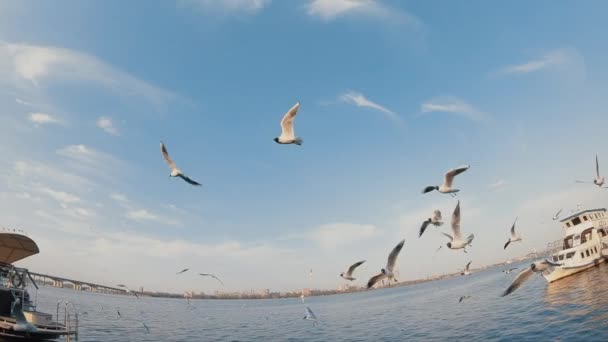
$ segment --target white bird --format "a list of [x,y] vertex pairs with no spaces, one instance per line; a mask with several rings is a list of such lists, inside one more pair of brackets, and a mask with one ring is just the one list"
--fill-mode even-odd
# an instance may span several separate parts
[[516,218],[511,228],[510,232],[511,236],[510,236],[508,241],[505,244],[503,249],[506,249],[511,242],[513,242],[522,241],[522,240],[521,236],[517,233],[515,231],[515,225],[517,221],[517,218]]
[[470,265],[472,261],[473,260],[469,261],[463,270],[461,270],[461,275],[467,276],[472,274],[469,270]]
[[457,249],[463,249],[466,254],[466,247],[471,245],[474,238],[474,234],[469,235],[464,241],[461,236],[460,225],[460,201],[458,201],[457,205],[453,213],[451,221],[451,227],[453,236],[445,233],[442,233],[451,240],[446,245],[448,248],[456,250]]
[[316,325],[318,320],[317,317],[311,309],[307,306],[306,307],[305,312],[305,316],[302,318],[305,320],[312,320],[314,325]]
[[[596,176],[592,183],[601,188],[604,185],[605,181],[605,177],[600,175],[598,157],[596,153]],[[575,181],[578,183],[587,183],[589,182],[581,181]]]
[[554,215],[552,219],[555,221],[556,220],[558,220],[561,213],[563,209],[559,209],[557,213]]
[[20,299],[16,298],[13,303],[12,307],[12,311],[16,321],[15,325],[13,325],[13,330],[19,332],[25,332],[28,334],[37,331],[37,327],[27,321],[22,308]]
[[459,300],[459,304],[460,303],[464,300],[473,297],[469,295],[464,295],[466,296],[461,296]]
[[171,170],[170,177],[179,177],[181,178],[188,183],[195,186],[200,186],[201,184],[193,180],[182,173],[182,171],[177,168],[175,163],[174,163],[170,157],[166,148],[163,142],[162,141],[160,142],[161,152],[164,158],[169,166]]
[[360,261],[350,266],[347,271],[340,274],[340,277],[347,280],[352,281],[356,280],[356,278],[352,277],[354,270],[365,262],[365,260],[361,261]]
[[303,140],[295,135],[294,124],[295,117],[300,106],[300,102],[298,102],[286,113],[281,121],[281,129],[282,131],[279,137],[274,138],[274,141],[280,144],[291,144],[302,145]]
[[510,294],[516,290],[526,281],[530,278],[533,273],[539,273],[543,272],[548,269],[552,266],[562,266],[562,264],[554,263],[546,259],[541,261],[537,261],[531,264],[529,268],[527,268],[519,273],[513,281],[511,285],[506,289],[502,295],[503,297]]
[[462,173],[470,168],[470,165],[465,165],[457,168],[452,169],[446,172],[444,176],[444,183],[440,186],[428,186],[421,192],[426,193],[436,190],[441,193],[445,193],[450,194],[453,198],[456,193],[460,191],[459,189],[454,189],[452,188],[454,177]]
[[419,232],[419,237],[421,237],[427,228],[429,224],[431,224],[437,227],[437,226],[441,226],[443,224],[441,212],[438,210],[434,210],[433,215],[433,216],[424,221],[421,226]]
[[516,267],[514,268],[513,268],[502,270],[503,273],[508,274],[512,273],[515,270],[519,268]]
[[200,273],[199,275],[201,276],[214,278],[215,279],[222,284],[223,287],[224,285],[224,283],[216,276],[212,274]]
[[406,240],[402,240],[399,244],[395,246],[391,252],[388,257],[386,268],[381,269],[381,273],[370,278],[367,284],[368,289],[374,286],[377,282],[386,278],[397,281],[394,277],[394,270],[398,255],[403,247]]

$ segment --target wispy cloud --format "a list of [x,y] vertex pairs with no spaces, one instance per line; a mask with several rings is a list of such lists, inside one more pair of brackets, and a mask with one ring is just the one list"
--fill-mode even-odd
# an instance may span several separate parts
[[508,182],[507,181],[503,179],[500,179],[493,183],[488,185],[488,189],[489,188],[492,190],[497,190],[504,189],[508,184]]
[[454,96],[443,96],[441,97],[437,97],[426,102],[421,105],[420,112],[424,114],[436,112],[440,112],[458,115],[473,121],[478,122],[482,121],[487,118],[487,114],[481,111],[464,101]]
[[58,119],[51,115],[46,113],[38,112],[33,112],[35,113],[31,113],[28,115],[29,121],[30,121],[38,125],[49,124],[55,124],[60,122]]
[[348,92],[339,96],[339,100],[346,103],[353,104],[359,107],[371,108],[375,110],[381,112],[391,119],[395,120],[399,120],[399,116],[391,110],[379,104],[372,101],[367,98],[362,94],[357,92]]
[[57,154],[87,166],[100,167],[117,167],[125,163],[123,162],[112,155],[104,152],[99,151],[83,144],[79,144],[77,145],[69,145],[57,150]]
[[352,15],[383,19],[392,19],[396,21],[410,24],[417,27],[422,26],[422,22],[414,16],[404,11],[389,7],[379,0],[310,0],[306,6],[307,12],[310,16],[317,17],[325,21],[331,21],[341,17]]
[[380,231],[376,226],[368,224],[337,223],[323,225],[317,228],[308,234],[306,236],[320,245],[323,249],[334,249],[339,246],[346,245],[361,241],[378,235]]
[[255,14],[271,3],[271,0],[178,0],[178,5],[195,8],[202,11],[211,13],[213,12],[234,13]]
[[47,195],[56,200],[59,202],[66,204],[71,203],[76,203],[81,201],[81,199],[77,196],[66,192],[60,191],[55,190],[47,187],[43,187],[45,188],[40,189],[40,192]]
[[162,215],[155,214],[145,209],[139,209],[135,210],[130,210],[126,212],[125,217],[133,221],[140,222],[152,221],[154,222],[163,223],[169,225],[178,225],[179,221],[161,216]]
[[578,65],[582,64],[584,68],[584,58],[575,49],[569,48],[559,49],[548,52],[541,57],[521,64],[507,66],[500,69],[497,73],[502,75],[517,74],[527,74],[537,72],[544,70],[563,68],[570,66]]
[[107,117],[99,117],[96,123],[97,127],[101,128],[102,129],[109,134],[114,135],[120,135],[118,129],[114,124],[111,118]]
[[154,104],[161,104],[175,97],[172,93],[137,78],[108,64],[94,56],[84,53],[69,49],[56,47],[0,42],[0,77],[12,80],[22,86],[34,85],[41,86],[45,81],[82,82],[94,82],[122,94],[140,96]]
[[126,195],[119,193],[111,193],[109,197],[115,201],[119,203],[126,203],[130,202],[130,201]]

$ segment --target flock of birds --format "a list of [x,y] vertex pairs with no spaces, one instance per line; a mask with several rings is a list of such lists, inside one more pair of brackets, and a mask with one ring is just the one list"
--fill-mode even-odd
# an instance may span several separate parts
[[[471,234],[464,237],[461,231],[461,215],[460,200],[458,200],[451,218],[451,234],[443,232],[441,233],[449,239],[445,246],[453,250],[462,250],[467,253],[466,248],[471,247],[475,236]],[[292,144],[302,145],[303,139],[295,135],[294,122],[300,106],[300,102],[297,103],[287,111],[280,122],[281,134],[273,140],[277,143],[284,145]],[[406,241],[402,239],[391,251],[388,257],[386,266],[368,280],[367,285],[368,289],[373,287],[381,281],[397,282],[395,275],[396,261]],[[469,169],[469,164],[448,170],[445,174],[442,184],[426,186],[422,191],[423,195],[435,191],[456,198],[459,189],[454,188],[454,178]],[[560,266],[548,260],[535,261],[529,268],[519,273],[510,286],[504,291],[503,296],[510,294],[518,288],[534,273],[541,272],[552,266]],[[160,147],[162,156],[170,168],[170,177],[178,177],[193,186],[202,186],[199,182],[185,175],[172,160],[164,143],[161,140]],[[439,227],[443,225],[441,212],[435,209],[431,216],[423,222],[419,230],[419,239],[423,235],[429,226]],[[366,261],[362,260],[352,264],[346,271],[341,273],[340,277],[351,282],[355,280],[354,271]],[[516,232],[517,217],[510,229],[510,236],[502,249],[506,249],[511,243],[523,241],[521,235]],[[598,158],[596,154],[596,176],[592,183],[602,188],[606,180],[600,175]],[[310,308],[306,306],[304,319],[317,321],[317,317]],[[471,262],[470,260],[461,272],[462,276],[472,274],[469,269]],[[214,275],[201,273],[200,275],[211,277],[217,280],[223,285],[222,281]],[[508,274],[518,268],[511,268],[502,272]],[[561,212],[561,208],[552,219],[557,220]],[[460,303],[471,296],[463,296],[459,299]],[[181,274],[189,270],[184,269],[176,274]],[[575,181],[579,183],[590,183],[582,181]],[[436,250],[438,251],[444,246],[442,245]]]

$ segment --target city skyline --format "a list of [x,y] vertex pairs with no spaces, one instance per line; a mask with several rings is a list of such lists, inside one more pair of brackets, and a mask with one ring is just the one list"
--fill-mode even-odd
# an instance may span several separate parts
[[[602,137],[608,120],[605,95],[608,48],[601,45],[604,1],[572,4],[516,1],[499,5],[477,1],[467,3],[321,0],[287,2],[251,0],[179,0],[147,3],[145,10],[139,3],[5,1],[0,4],[0,133],[3,137],[0,182],[1,226],[22,229],[39,244],[41,253],[18,264],[34,271],[107,284],[123,284],[159,291],[237,291],[250,288],[334,288],[345,283],[338,275],[356,260],[367,260],[356,272],[354,285],[361,286],[385,265],[388,252],[403,238],[407,239],[397,263],[401,281],[454,272],[472,259],[474,264],[492,264],[530,252],[562,237],[563,231],[552,218],[557,210],[606,206],[607,190],[573,181],[593,179],[596,153],[602,170],[608,170],[608,145]],[[446,250],[444,236],[457,201],[440,193],[420,194],[423,187],[441,182],[445,170],[467,163],[472,167],[455,179],[461,203],[463,232],[476,234],[469,252]],[[283,114],[298,101],[302,102],[294,127],[305,142],[300,146],[274,144]],[[171,177],[158,147],[161,139],[182,171],[203,184],[199,189]],[[419,239],[417,230],[436,208],[441,210],[445,225],[431,228]],[[502,249],[515,217],[523,240]],[[201,272],[218,274],[226,285],[196,275]],[[186,267],[190,272],[174,275]]]

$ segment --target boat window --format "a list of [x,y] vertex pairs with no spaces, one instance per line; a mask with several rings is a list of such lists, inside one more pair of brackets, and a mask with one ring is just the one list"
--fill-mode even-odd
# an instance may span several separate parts
[[583,252],[581,252],[581,258],[584,258],[585,257]]
[[566,259],[569,259],[573,257],[575,253],[576,252],[571,252],[566,254]]
[[587,216],[583,216],[583,220],[585,221],[589,220],[587,218]]
[[571,226],[569,222],[566,222],[566,226],[569,227]]
[[597,251],[597,247],[594,247],[595,253],[599,253]]
[[574,227],[575,226],[581,223],[581,219],[579,217],[575,217],[577,218],[572,219],[572,223]]
[[559,259],[560,261],[564,259],[564,255],[559,255]]
[[589,250],[586,250],[586,254],[588,258],[590,255]]

